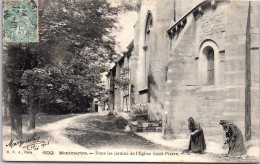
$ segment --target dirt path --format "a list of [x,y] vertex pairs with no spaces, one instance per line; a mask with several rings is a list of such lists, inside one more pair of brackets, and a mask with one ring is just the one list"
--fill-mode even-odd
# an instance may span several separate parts
[[126,126],[127,124],[125,120],[121,117],[115,115],[111,116],[105,115],[95,115],[88,118],[78,118],[77,123],[69,125],[66,129],[66,135],[73,141],[89,149],[112,149],[110,148],[117,149],[142,150],[169,150],[168,146],[163,146],[159,144],[156,144],[134,133],[129,130],[126,130]]
[[103,114],[91,113],[86,113],[88,114],[84,114],[77,116],[73,116],[75,117],[68,118],[52,123],[48,124],[38,128],[37,130],[47,132],[50,136],[51,140],[52,138],[50,146],[56,149],[59,148],[63,150],[73,150],[82,151],[87,150],[86,148],[75,143],[74,143],[66,136],[65,131],[66,128],[71,125],[74,124],[78,123],[77,120],[81,119],[85,119],[88,117],[95,115],[101,115]]
[[[146,137],[139,136],[134,133],[120,129],[118,129],[119,122],[112,117],[108,117],[106,113],[87,113],[60,120],[60,121],[47,124],[38,128],[35,132],[40,138],[41,141],[50,142],[46,147],[33,152],[35,156],[30,156],[24,160],[52,160],[69,161],[73,160],[78,161],[87,161],[88,156],[56,156],[60,154],[60,152],[67,152],[72,151],[93,153],[110,151],[119,152],[129,152],[133,151],[142,153],[149,152],[163,153],[164,152],[177,153],[177,156],[149,156],[149,161],[182,161],[191,162],[195,161],[208,162],[212,161],[238,162],[251,162],[256,160],[250,159],[234,159],[226,157],[220,157],[216,154],[209,153],[203,154],[180,154],[177,147],[170,149],[166,148],[167,145],[155,142],[150,142],[153,140]],[[108,160],[116,161],[121,160],[118,156],[110,156],[107,159],[106,156],[92,155],[97,161]],[[126,160],[147,161],[147,157],[140,154],[133,157],[131,156],[125,156],[122,161]],[[42,150],[47,151],[55,151],[55,156],[43,156],[42,155]],[[151,138],[156,138],[156,134],[151,134]],[[14,158],[11,155],[10,158]]]

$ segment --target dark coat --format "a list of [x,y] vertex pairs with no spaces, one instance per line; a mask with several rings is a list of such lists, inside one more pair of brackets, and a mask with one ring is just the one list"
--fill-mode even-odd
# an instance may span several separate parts
[[245,155],[246,153],[245,144],[244,146],[243,136],[240,130],[237,126],[232,123],[228,123],[226,134],[227,140],[228,141],[224,142],[229,144],[229,149],[228,154],[232,156],[238,156]]
[[199,152],[199,153],[203,152],[206,148],[205,137],[204,139],[203,129],[201,128],[199,123],[195,123],[195,122],[193,123],[189,123],[189,129],[190,131],[195,133],[195,134],[190,136],[190,139],[189,146],[188,150],[194,152]]

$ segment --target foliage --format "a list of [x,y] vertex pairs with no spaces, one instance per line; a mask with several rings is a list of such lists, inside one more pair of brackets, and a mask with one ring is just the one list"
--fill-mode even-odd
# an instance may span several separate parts
[[144,117],[144,118],[148,117],[148,112],[147,105],[145,104],[135,104],[131,106],[131,112],[130,114],[132,118]]
[[30,102],[39,103],[38,107],[43,109],[43,112],[53,112],[58,113],[84,111],[89,107],[93,97],[98,92],[104,90],[100,84],[103,72],[108,70],[107,63],[112,62],[119,56],[115,51],[115,41],[112,32],[116,29],[117,15],[121,12],[131,9],[131,4],[127,5],[123,3],[118,6],[113,6],[105,0],[43,0],[39,2],[39,16],[40,40],[38,43],[20,44],[12,43],[4,45],[5,51],[5,55],[3,55],[3,59],[5,75],[5,82],[15,84],[15,89],[21,98],[21,102],[26,106],[30,106]]
[[[41,2],[43,7],[40,11],[42,14],[42,23],[43,27],[41,33],[41,48],[46,48],[48,54],[55,54],[54,62],[60,59],[67,58],[68,61],[75,57],[67,54],[79,54],[83,48],[88,47],[93,53],[97,54],[100,58],[107,59],[112,61],[118,56],[114,50],[115,42],[113,37],[111,33],[115,27],[115,24],[117,21],[116,17],[119,11],[119,8],[113,7],[105,0],[77,0],[73,1],[69,0],[64,0],[60,1],[56,0],[45,0]],[[48,48],[45,46],[48,45]]]
[[128,90],[129,88],[130,81],[129,74],[130,70],[129,67],[125,66],[121,68],[120,71],[119,76],[115,78],[114,79],[114,83],[118,86],[123,90]]

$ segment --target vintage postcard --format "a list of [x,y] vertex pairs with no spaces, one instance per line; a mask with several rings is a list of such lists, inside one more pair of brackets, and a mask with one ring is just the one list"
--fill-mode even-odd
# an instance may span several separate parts
[[239,163],[260,162],[259,140],[260,136],[259,127],[260,116],[259,101],[259,2],[251,0],[3,0],[2,5],[2,148],[3,161],[17,161],[88,162],[224,162]]

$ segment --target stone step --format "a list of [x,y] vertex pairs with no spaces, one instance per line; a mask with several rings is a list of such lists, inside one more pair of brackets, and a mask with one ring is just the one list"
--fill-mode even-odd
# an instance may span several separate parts
[[161,124],[157,123],[149,123],[145,122],[141,124],[137,125],[136,122],[131,123],[130,121],[130,123],[131,131],[136,132],[162,132],[162,128]]

